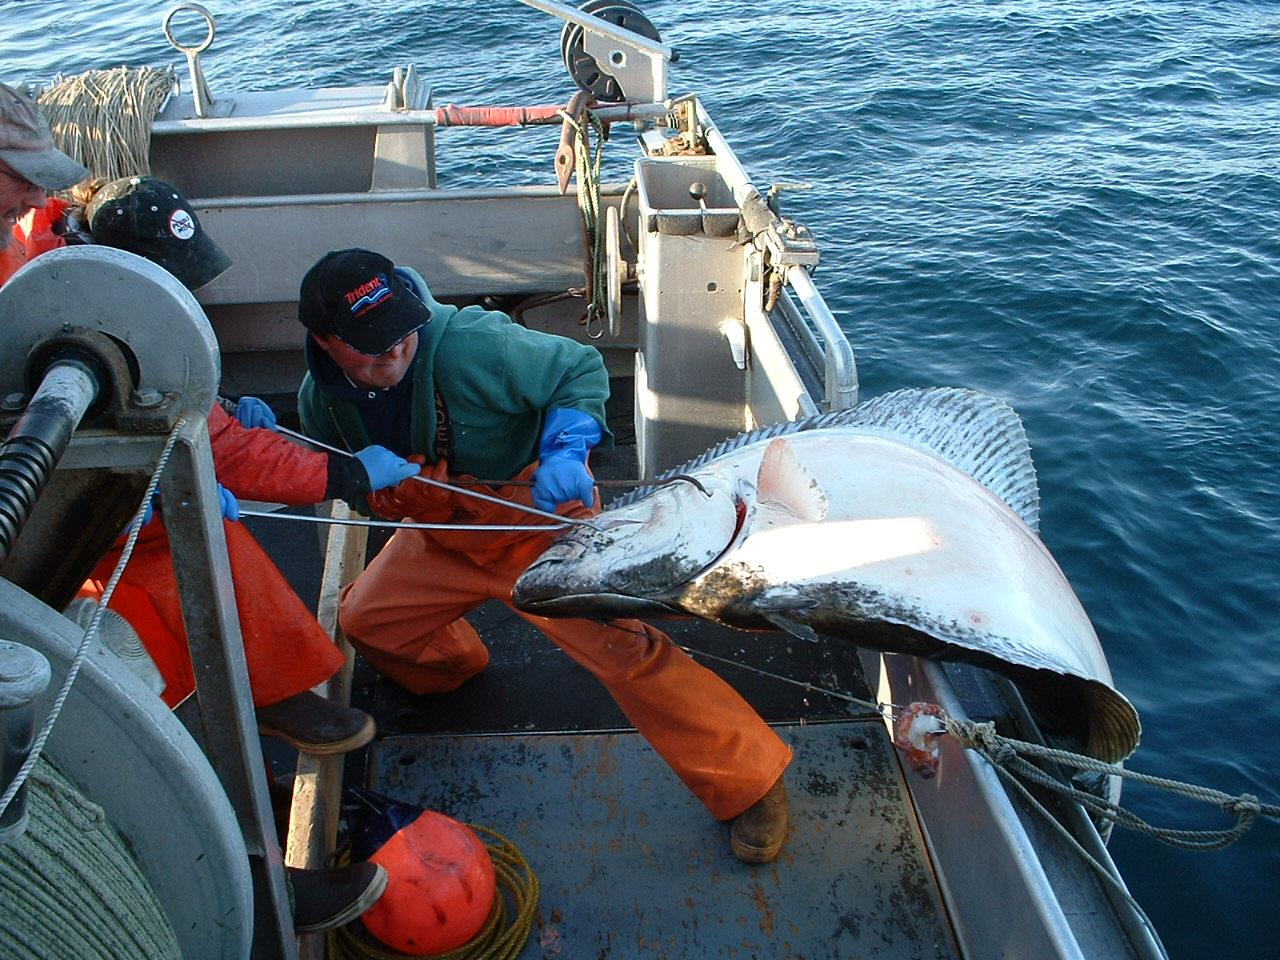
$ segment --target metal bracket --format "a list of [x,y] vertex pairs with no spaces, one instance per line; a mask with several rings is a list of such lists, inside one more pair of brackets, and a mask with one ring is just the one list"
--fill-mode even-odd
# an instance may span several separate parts
[[283,857],[276,834],[267,789],[223,527],[216,503],[214,470],[206,421],[202,418],[186,425],[159,485],[165,500],[165,518],[196,684],[199,724],[194,734],[203,747],[236,812],[249,857],[255,899],[254,956],[268,960],[296,960],[298,952],[285,880]]
[[608,21],[554,0],[521,0],[523,4],[583,28],[583,50],[595,60],[599,69],[615,79],[629,102],[661,102],[667,98],[667,65],[676,59],[675,52],[670,46],[618,27]]
[[421,82],[415,65],[410,64],[405,67],[396,66],[393,70],[392,79],[387,85],[381,105],[382,109],[390,111],[412,111],[428,109],[432,89]]
[[[199,60],[199,54],[210,48],[215,36],[215,24],[213,16],[205,7],[192,1],[174,6],[168,10],[163,19],[162,26],[165,37],[173,48],[187,57],[195,116],[199,118],[213,117],[215,102],[206,83]],[[207,31],[205,39],[198,45],[187,47],[178,42],[172,33],[171,22],[176,13],[192,10],[205,20]]]
[[742,232],[739,237],[743,242],[752,241],[759,249],[768,251],[773,266],[781,268],[799,265],[811,270],[819,263],[819,251],[809,231],[791,220],[781,217],[770,203],[752,188],[741,203],[742,213]]

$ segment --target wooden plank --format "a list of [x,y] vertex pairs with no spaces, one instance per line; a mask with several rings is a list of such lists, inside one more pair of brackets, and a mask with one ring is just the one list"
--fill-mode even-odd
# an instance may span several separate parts
[[[342,788],[342,756],[316,756],[300,752],[296,770],[285,856],[287,866],[307,868],[322,867],[335,845]],[[318,603],[317,618],[321,626],[338,645],[345,656],[344,666],[331,678],[314,689],[316,693],[344,704],[349,702],[354,651],[342,636],[338,623],[339,593],[364,569],[368,528],[335,525],[330,528]],[[325,939],[323,933],[299,936],[300,956],[306,960],[323,960]],[[343,501],[331,501],[325,513],[331,517],[345,520],[351,511]]]

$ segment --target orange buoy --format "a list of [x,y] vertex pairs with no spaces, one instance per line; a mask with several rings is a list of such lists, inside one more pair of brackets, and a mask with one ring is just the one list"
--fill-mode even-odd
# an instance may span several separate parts
[[384,867],[389,875],[387,889],[361,919],[368,931],[387,947],[412,955],[439,954],[458,948],[473,939],[485,925],[497,896],[494,866],[480,838],[465,825],[445,815],[378,797],[387,815],[384,825],[395,829],[367,859]]

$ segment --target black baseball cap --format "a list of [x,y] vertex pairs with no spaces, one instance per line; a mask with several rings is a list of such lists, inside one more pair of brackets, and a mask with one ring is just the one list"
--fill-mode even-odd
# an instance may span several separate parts
[[196,290],[226,271],[232,262],[202,228],[191,206],[172,185],[150,176],[140,176],[113,181],[101,188],[86,207],[89,228],[95,242],[125,250],[151,260],[171,273],[189,289]]
[[299,321],[315,334],[334,335],[349,347],[366,356],[375,357],[385,354],[431,319],[431,311],[396,274],[393,262],[382,255],[363,249],[348,249],[328,253],[312,266],[302,280],[299,297]]

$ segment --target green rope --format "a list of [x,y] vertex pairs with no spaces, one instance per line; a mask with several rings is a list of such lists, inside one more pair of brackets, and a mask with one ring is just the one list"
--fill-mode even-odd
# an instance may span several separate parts
[[88,960],[181,960],[181,951],[172,928],[152,890],[119,835],[107,824],[102,808],[85,798],[76,787],[45,759],[40,761],[29,778],[29,823],[24,835],[0,848],[0,956],[7,958],[72,958]]
[[493,908],[483,927],[466,945],[441,954],[411,956],[389,950],[358,936],[350,924],[330,932],[327,938],[329,960],[429,960],[486,960],[512,960],[520,954],[528,940],[540,892],[538,879],[515,845],[496,831],[471,823],[470,828],[486,838],[485,847],[493,863],[498,889]]
[[[562,118],[572,126],[575,132],[575,170],[578,182],[577,197],[582,218],[586,247],[590,264],[586,274],[588,293],[586,323],[588,335],[594,337],[601,334],[592,334],[593,326],[602,333],[607,314],[606,240],[602,222],[600,187],[600,170],[604,144],[607,138],[604,126],[590,110],[585,113],[586,123],[576,122],[566,111],[559,111]],[[595,133],[595,149],[591,145],[591,132]]]

